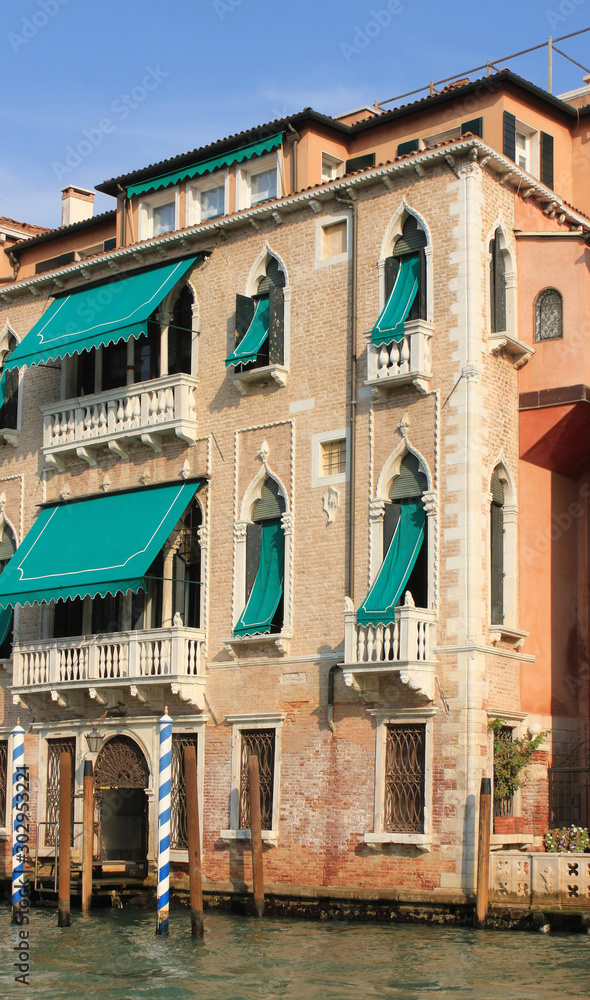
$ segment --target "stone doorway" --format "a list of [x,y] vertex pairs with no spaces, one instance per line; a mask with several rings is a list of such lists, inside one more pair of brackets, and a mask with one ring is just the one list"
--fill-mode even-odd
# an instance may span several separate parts
[[148,786],[149,772],[145,756],[136,742],[128,736],[118,735],[109,740],[99,752],[94,770],[95,816],[95,859],[104,866],[121,865],[145,866],[147,862],[148,827],[147,798],[145,790]]

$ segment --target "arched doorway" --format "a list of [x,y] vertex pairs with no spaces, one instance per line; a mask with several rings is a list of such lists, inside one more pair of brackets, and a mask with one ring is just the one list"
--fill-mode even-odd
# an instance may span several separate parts
[[144,864],[147,857],[147,797],[145,793],[149,779],[149,772],[145,756],[136,742],[128,736],[118,735],[109,740],[98,754],[94,771],[94,782],[96,827],[98,836],[97,857],[102,862],[128,862]]

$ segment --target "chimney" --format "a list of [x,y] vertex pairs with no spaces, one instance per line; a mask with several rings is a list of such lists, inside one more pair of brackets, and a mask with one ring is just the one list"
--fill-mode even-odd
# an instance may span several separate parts
[[95,196],[93,191],[81,187],[70,185],[62,189],[62,217],[61,226],[67,226],[79,222],[92,217]]

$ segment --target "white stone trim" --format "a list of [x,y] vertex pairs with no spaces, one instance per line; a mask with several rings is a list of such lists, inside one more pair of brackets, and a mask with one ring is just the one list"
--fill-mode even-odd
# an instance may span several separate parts
[[[410,845],[429,851],[432,840],[433,730],[433,719],[438,710],[435,706],[412,709],[387,709],[367,710],[375,717],[376,727],[375,779],[374,819],[373,832],[364,833],[363,840],[368,844],[394,843]],[[424,810],[424,831],[416,834],[389,832],[384,832],[384,805],[386,750],[386,728],[388,724],[405,724],[423,724],[425,729]]]
[[[315,219],[315,257],[314,266],[316,270],[325,267],[346,262],[351,260],[352,250],[351,213],[348,211],[342,211],[328,215],[324,215]],[[346,251],[339,254],[327,257],[323,256],[323,230],[341,222],[346,222]]]
[[513,478],[503,457],[499,457],[489,474],[488,483],[496,469],[504,488],[503,521],[503,603],[504,621],[500,623],[491,622],[491,566],[490,562],[491,544],[491,513],[492,498],[491,493],[487,493],[488,509],[486,534],[490,584],[488,588],[489,594],[488,619],[492,627],[501,631],[503,627],[511,631],[518,630],[519,618],[518,555],[518,509],[517,496]]
[[203,221],[208,222],[229,213],[229,195],[230,191],[229,170],[225,169],[204,175],[187,182],[186,189],[185,226],[201,225],[201,207],[199,197],[201,192],[220,188],[224,188],[224,211],[218,216],[214,216]]
[[[504,223],[500,215],[496,220],[493,228],[486,238],[485,247],[485,257],[486,265],[485,269],[486,291],[486,318],[489,337],[497,339],[502,332],[506,333],[508,343],[519,343],[518,338],[519,329],[518,324],[518,290],[516,254],[515,249],[511,249],[508,238],[509,229]],[[505,270],[506,316],[506,331],[491,332],[491,293],[490,274],[491,256],[489,250],[489,243],[496,237],[496,232],[499,232],[500,250],[504,260]]]
[[433,321],[433,305],[434,295],[432,245],[429,228],[423,216],[403,199],[387,224],[381,244],[378,262],[379,297],[379,315],[386,305],[385,290],[385,261],[387,257],[391,256],[396,238],[401,236],[404,223],[409,216],[413,216],[417,221],[420,229],[426,234],[426,244],[424,248],[426,267],[426,290],[427,320],[431,325]]
[[179,230],[180,226],[179,214],[180,194],[178,186],[140,197],[138,212],[138,240],[159,239],[153,235],[153,209],[174,201],[174,225],[172,231]]
[[280,808],[280,785],[281,741],[282,725],[287,713],[275,712],[273,713],[252,713],[226,716],[226,722],[232,725],[232,751],[229,830],[223,830],[220,835],[225,839],[248,839],[249,832],[239,830],[239,812],[241,753],[242,748],[241,733],[243,729],[275,729],[275,753],[273,783],[273,801],[272,830],[266,832],[267,836],[262,838],[276,842],[278,835]]
[[256,207],[265,203],[264,201],[252,203],[251,197],[250,180],[253,175],[267,172],[271,170],[274,163],[276,170],[276,198],[282,198],[282,153],[277,150],[265,155],[255,157],[236,166],[235,205],[235,211]]
[[[325,487],[331,485],[343,484],[347,482],[349,477],[350,447],[350,439],[349,429],[343,428],[337,430],[317,433],[312,435],[312,449],[311,482],[312,488]],[[322,472],[322,444],[338,440],[345,440],[346,450],[346,471],[342,473],[324,476]]]

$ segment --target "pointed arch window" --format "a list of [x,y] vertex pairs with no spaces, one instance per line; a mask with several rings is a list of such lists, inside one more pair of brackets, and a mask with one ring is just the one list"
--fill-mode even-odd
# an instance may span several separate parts
[[376,577],[357,614],[358,624],[388,624],[394,620],[396,606],[403,603],[405,592],[409,590],[417,607],[427,607],[428,593],[428,555],[427,525],[422,497],[427,488],[427,479],[415,454],[407,453],[402,460],[399,474],[392,481],[383,517],[383,561]]
[[274,364],[284,365],[284,299],[285,275],[276,258],[270,257],[267,262],[264,274],[258,279],[257,290],[255,296],[236,295],[236,347],[226,360],[226,366],[235,366],[240,373]]
[[[16,430],[18,425],[19,370],[14,368],[5,373],[2,383],[2,393],[0,397],[0,430]],[[14,335],[9,335],[7,347],[2,356],[2,367],[6,362],[8,358],[19,342]]]
[[491,578],[490,586],[491,596],[491,621],[492,625],[504,623],[504,502],[505,496],[504,485],[499,474],[498,466],[492,475],[491,482],[491,489],[492,499],[490,515],[490,556]]
[[560,292],[554,288],[545,288],[537,296],[535,302],[535,342],[563,338],[563,301]]
[[279,484],[269,475],[263,484],[260,498],[253,506],[251,520],[246,526],[245,606],[234,629],[234,635],[239,636],[280,633],[283,625],[284,614],[283,609],[285,541],[282,517],[285,512],[285,502],[279,491]]
[[[0,612],[0,660],[10,658],[12,653],[13,634],[14,622],[14,611],[12,607],[9,607]],[[16,540],[13,532],[5,520],[0,538],[0,573],[1,573],[16,551]]]
[[506,272],[504,256],[501,245],[501,231],[498,227],[489,245],[490,259],[490,295],[491,329],[492,333],[506,331]]
[[426,291],[427,287],[426,270],[426,235],[414,216],[408,216],[394,245],[392,254],[385,259],[385,305],[372,331],[372,342],[378,345],[401,339],[404,335],[404,322],[419,319],[426,319],[427,315]]

